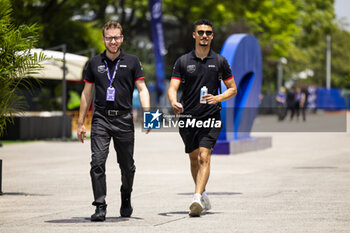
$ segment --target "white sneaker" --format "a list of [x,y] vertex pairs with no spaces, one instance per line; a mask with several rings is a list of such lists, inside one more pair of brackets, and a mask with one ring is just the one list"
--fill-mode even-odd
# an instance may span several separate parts
[[194,196],[193,200],[189,208],[190,210],[189,215],[192,217],[199,217],[202,212],[204,208],[201,202],[201,198],[199,197]]
[[207,195],[202,195],[201,200],[201,202],[204,208],[204,211],[210,210],[211,208],[211,204],[209,199]]

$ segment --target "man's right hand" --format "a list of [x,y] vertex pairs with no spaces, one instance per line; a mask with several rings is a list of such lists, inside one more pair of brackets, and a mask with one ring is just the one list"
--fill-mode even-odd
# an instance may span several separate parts
[[175,104],[172,104],[173,109],[176,115],[177,114],[181,114],[184,110],[184,109],[181,103],[177,102],[173,103]]
[[78,126],[77,132],[78,140],[82,142],[83,143],[84,143],[84,139],[86,139],[86,130],[84,125],[79,125],[81,126]]

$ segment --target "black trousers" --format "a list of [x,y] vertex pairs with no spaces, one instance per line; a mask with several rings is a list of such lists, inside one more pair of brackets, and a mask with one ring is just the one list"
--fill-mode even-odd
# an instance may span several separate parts
[[106,185],[106,176],[105,174],[106,168],[105,164],[109,153],[109,146],[112,137],[117,157],[117,161],[121,171],[121,178],[122,184],[120,190],[123,193],[131,193],[132,189],[135,171],[136,168],[134,164],[133,154],[134,150],[134,129],[132,113],[128,113],[118,116],[108,116],[102,111],[96,110],[92,119],[91,134],[91,149],[92,153],[91,160],[91,168],[90,172],[94,197],[93,205],[105,204],[105,199],[107,190]]
[[286,116],[287,110],[286,106],[282,103],[277,103],[277,112],[278,120],[280,121],[284,120],[285,116]]

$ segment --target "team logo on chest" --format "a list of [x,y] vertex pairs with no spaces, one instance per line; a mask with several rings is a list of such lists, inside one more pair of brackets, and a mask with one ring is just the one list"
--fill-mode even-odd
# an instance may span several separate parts
[[191,73],[195,72],[196,68],[196,66],[194,65],[188,65],[187,68],[187,72]]
[[106,72],[106,68],[105,65],[101,65],[97,67],[97,71],[100,73],[102,73]]

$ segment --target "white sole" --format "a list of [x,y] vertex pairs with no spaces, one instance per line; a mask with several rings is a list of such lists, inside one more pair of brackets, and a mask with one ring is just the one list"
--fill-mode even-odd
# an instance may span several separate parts
[[190,207],[190,210],[189,215],[192,217],[199,217],[202,211],[203,211],[203,207],[199,204],[201,203],[195,202],[193,202]]

